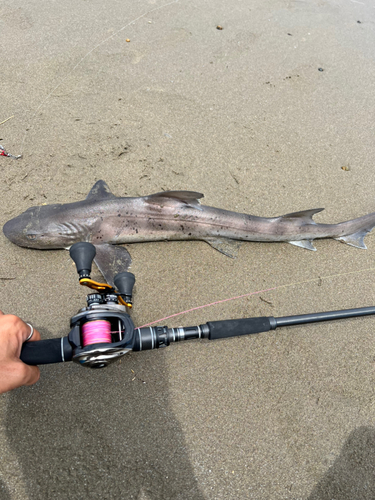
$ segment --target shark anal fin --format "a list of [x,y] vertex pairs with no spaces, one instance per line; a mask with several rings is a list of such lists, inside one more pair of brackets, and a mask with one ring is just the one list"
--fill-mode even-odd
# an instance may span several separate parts
[[237,240],[234,240],[226,238],[207,238],[203,239],[208,243],[214,248],[223,254],[231,258],[237,258],[238,252],[241,242]]
[[149,203],[161,205],[165,203],[166,199],[174,199],[181,202],[188,206],[202,210],[199,200],[205,196],[201,193],[190,191],[166,191],[162,192],[153,194],[146,197],[146,201]]
[[287,242],[291,244],[300,247],[310,250],[315,251],[317,250],[314,246],[311,240],[300,240],[298,241],[289,241]]
[[110,189],[105,181],[101,180],[98,180],[91,189],[86,198],[86,200],[91,200],[93,201],[98,200],[111,199],[115,199],[116,197],[110,190]]
[[314,209],[296,212],[283,215],[281,218],[290,219],[301,219],[309,223],[315,223],[312,218],[315,214],[320,212],[324,210],[324,208],[317,208],[319,209]]
[[370,231],[364,230],[363,230],[356,233],[336,238],[335,239],[345,243],[352,246],[362,249],[367,249],[367,248],[364,242],[364,236]]
[[103,244],[95,245],[96,250],[96,254],[94,261],[108,284],[114,287],[114,277],[121,272],[127,271],[131,264],[132,260],[130,254],[124,247],[110,245],[112,244]]

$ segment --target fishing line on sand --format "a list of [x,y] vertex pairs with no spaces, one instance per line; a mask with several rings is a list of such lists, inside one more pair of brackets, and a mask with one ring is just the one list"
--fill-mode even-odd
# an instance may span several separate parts
[[363,269],[361,270],[324,276],[319,277],[292,283],[280,285],[266,289],[256,291],[241,295],[220,300],[207,304],[199,306],[180,312],[167,316],[146,324],[137,328],[142,328],[150,326],[160,322],[201,309],[224,303],[229,301],[236,300],[263,293],[280,289],[304,284],[327,279],[345,276],[352,274],[375,271],[375,268],[369,268],[367,269]]
[[126,24],[109,36],[100,42],[87,52],[75,65],[68,73],[53,89],[40,104],[32,116],[30,120],[29,125],[25,132],[22,142],[21,147],[21,154],[16,157],[19,158],[23,155],[26,138],[29,130],[31,129],[36,116],[39,111],[59,87],[60,87],[85,59],[101,46],[116,36],[128,27],[132,25],[149,14],[178,2],[180,0],[172,0],[172,1],[154,8],[145,12],[136,18]]
[[0,125],[4,124],[5,123],[11,119],[14,118],[14,115],[11,116],[1,122],[0,121]]

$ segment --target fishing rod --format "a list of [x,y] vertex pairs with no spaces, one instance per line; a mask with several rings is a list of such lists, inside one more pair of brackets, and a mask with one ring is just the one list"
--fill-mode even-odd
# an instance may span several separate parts
[[80,284],[96,291],[87,296],[87,305],[71,318],[69,334],[65,337],[24,343],[20,357],[22,361],[30,365],[37,365],[73,361],[83,366],[93,368],[102,368],[115,361],[130,351],[139,351],[166,347],[175,342],[196,339],[214,340],[266,332],[281,327],[371,315],[375,314],[375,307],[369,307],[282,317],[260,317],[208,322],[197,326],[170,328],[163,326],[135,328],[133,321],[127,311],[132,308],[132,292],[135,281],[135,275],[127,271],[117,274],[114,279],[114,287],[106,283],[101,283],[91,279],[91,266],[96,253],[95,246],[84,241],[73,245],[70,249],[70,256],[76,265]]

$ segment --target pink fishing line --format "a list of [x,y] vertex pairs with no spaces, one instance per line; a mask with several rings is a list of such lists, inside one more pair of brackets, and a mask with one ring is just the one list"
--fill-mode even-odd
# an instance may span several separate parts
[[215,302],[199,306],[177,313],[168,316],[136,328],[147,327],[165,320],[197,310],[212,306],[226,302],[246,297],[253,295],[267,292],[275,290],[280,287],[274,287],[258,291],[252,292],[238,296],[220,300]]
[[85,323],[82,327],[82,334],[83,346],[100,343],[112,343],[111,328],[111,322],[104,320],[97,320]]
[[258,294],[276,290],[282,288],[310,283],[316,281],[320,281],[323,279],[334,278],[346,276],[363,272],[374,271],[375,268],[370,268],[354,271],[349,271],[349,272],[323,276],[292,283],[280,285],[270,288],[241,295],[217,301],[190,309],[188,310],[173,314],[150,323],[146,324],[139,328],[147,327],[165,320],[197,310],[234,300]]

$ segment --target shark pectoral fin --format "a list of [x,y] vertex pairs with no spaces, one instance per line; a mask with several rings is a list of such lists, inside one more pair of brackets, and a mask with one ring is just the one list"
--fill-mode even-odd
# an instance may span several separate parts
[[131,264],[132,260],[130,254],[124,247],[116,246],[109,244],[100,244],[95,246],[96,250],[96,254],[94,261],[108,284],[114,287],[114,277],[121,272],[127,271]]
[[369,231],[367,230],[363,230],[356,233],[345,236],[339,237],[334,239],[341,241],[349,245],[362,249],[367,249],[363,239]]
[[317,250],[314,246],[311,240],[301,240],[299,241],[288,241],[290,244],[304,248],[310,250],[315,251]]
[[116,197],[110,190],[110,189],[104,180],[98,180],[91,189],[86,198],[86,200],[93,200],[91,201],[98,200],[111,199],[115,199]]
[[148,203],[162,205],[166,198],[174,199],[183,203],[187,206],[201,210],[200,203],[199,199],[203,198],[205,196],[201,193],[189,191],[166,191],[164,192],[156,193],[148,196],[145,198]]
[[320,212],[324,210],[324,208],[317,208],[319,209],[314,209],[296,212],[283,215],[281,218],[290,219],[301,219],[308,223],[315,223],[312,218],[315,214]]
[[214,248],[223,254],[231,258],[237,258],[238,252],[241,242],[237,240],[234,240],[226,238],[207,238],[203,239],[208,243]]

